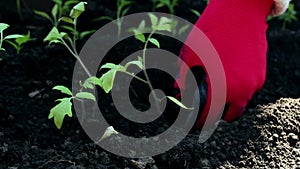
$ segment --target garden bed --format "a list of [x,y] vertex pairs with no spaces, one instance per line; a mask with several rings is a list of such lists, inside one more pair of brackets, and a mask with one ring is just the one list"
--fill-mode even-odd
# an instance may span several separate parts
[[[20,54],[16,54],[13,48],[7,45],[7,52],[0,52],[0,110],[0,168],[79,168],[131,168],[135,169],[148,168],[233,168],[300,168],[300,85],[300,36],[299,21],[289,25],[285,30],[281,30],[281,22],[277,20],[271,21],[268,36],[269,45],[267,79],[262,91],[255,95],[253,99],[249,104],[243,117],[231,124],[222,122],[209,140],[202,144],[198,144],[197,132],[193,132],[184,139],[180,144],[169,151],[153,158],[131,159],[118,156],[105,151],[92,142],[82,129],[76,117],[66,118],[62,129],[58,130],[53,123],[53,120],[48,120],[49,110],[55,105],[54,100],[60,98],[61,94],[52,90],[53,86],[60,84],[70,86],[75,60],[62,46],[56,45],[48,46],[42,41],[52,27],[49,23],[30,12],[24,12],[24,20],[20,22],[17,12],[2,9],[0,13],[0,21],[11,25],[8,33],[21,33],[26,34],[27,30],[31,30],[31,35],[37,39],[27,44]],[[95,5],[91,11],[83,15],[79,22],[89,22],[79,28],[83,30],[100,28],[106,22],[94,23],[83,18],[99,17],[104,14],[112,16],[115,11],[114,5],[105,1]],[[197,17],[187,12],[187,8],[202,9],[206,6],[204,2],[185,1],[176,8],[176,14],[192,22],[196,21]],[[149,1],[136,3],[131,9],[131,13],[151,10]],[[300,10],[300,4],[296,4],[296,8]],[[85,40],[79,42],[81,47]],[[111,136],[112,141],[118,138]]]

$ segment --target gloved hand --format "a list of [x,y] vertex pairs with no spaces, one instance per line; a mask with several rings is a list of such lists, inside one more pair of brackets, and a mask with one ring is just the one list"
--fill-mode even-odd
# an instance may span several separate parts
[[[259,91],[264,84],[266,72],[266,55],[268,47],[266,37],[266,31],[268,26],[265,19],[270,15],[280,15],[286,10],[289,4],[290,0],[211,0],[207,7],[195,25],[198,28],[208,37],[214,46],[218,53],[224,68],[226,79],[227,90],[226,107],[223,117],[224,120],[230,122],[241,116],[247,104],[250,100],[255,92]],[[204,124],[210,108],[211,98],[211,87],[209,79],[209,75],[206,74],[204,82],[198,83],[198,88],[202,90],[206,89],[206,95],[201,97],[200,104],[204,96],[206,98],[205,105],[199,113],[195,128],[200,129]],[[184,45],[179,56],[190,68],[199,67],[205,70],[205,66],[200,59],[201,56],[197,56],[190,48]],[[174,87],[184,90],[186,85],[187,69],[183,66],[179,65],[180,69],[179,77],[176,81]],[[188,43],[193,43],[195,36],[192,32],[187,39]],[[202,78],[201,73],[194,72],[195,75]],[[197,101],[197,92],[194,100]],[[203,87],[206,83],[207,87]],[[190,121],[187,118],[187,123]]]

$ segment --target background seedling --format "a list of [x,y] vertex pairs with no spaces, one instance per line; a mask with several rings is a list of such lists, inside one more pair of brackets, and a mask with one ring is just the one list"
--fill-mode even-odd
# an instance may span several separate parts
[[13,40],[15,41],[8,40],[6,41],[10,44],[16,49],[17,53],[18,54],[19,54],[21,49],[23,48],[23,44],[24,44],[30,41],[34,40],[34,39],[30,37],[30,32],[28,31],[27,35],[22,35],[22,37],[18,37]]
[[47,13],[43,11],[34,10],[34,13],[50,21],[53,25],[57,27],[58,25],[58,20],[69,11],[70,11],[71,5],[75,4],[79,2],[79,0],[65,0],[67,1],[59,0],[53,0],[54,4],[51,11],[51,16]]
[[[0,50],[6,51],[5,50],[2,46],[5,41],[12,45],[17,51],[17,53],[19,53],[23,46],[22,45],[27,42],[33,39],[30,38],[30,32],[26,35],[15,34],[4,36],[3,31],[10,27],[9,26],[9,25],[5,23],[0,23]],[[15,40],[14,42],[12,41],[13,39]]]
[[159,8],[166,7],[167,7],[170,13],[170,14],[174,15],[175,13],[175,6],[177,6],[179,2],[179,0],[153,0],[153,11],[154,11]]
[[[116,22],[118,34],[119,38],[120,37],[122,26],[122,17],[126,15],[128,12],[130,8],[130,5],[134,2],[127,0],[117,0],[117,9],[116,18]],[[113,21],[114,19],[113,17],[107,16],[104,16],[97,18],[93,21],[108,20]]]
[[[59,18],[59,21],[62,21],[72,25],[73,27],[70,28],[71,34],[64,32],[60,32],[57,27],[53,27],[52,29],[44,40],[45,41],[49,42],[49,44],[56,43],[64,45],[68,50],[76,59],[81,65],[90,78],[91,77],[90,73],[81,60],[77,51],[76,46],[76,42],[78,38],[77,24],[77,20],[80,15],[85,11],[86,2],[80,2],[72,8],[71,13],[70,11],[69,17],[63,17]],[[71,90],[64,86],[56,86],[52,89],[60,91],[68,96],[61,99],[58,99],[59,103],[54,107],[50,110],[49,119],[54,118],[54,122],[57,128],[61,128],[63,121],[64,117],[67,115],[72,118],[72,109],[71,111],[72,103],[72,99],[82,100],[85,99],[96,101],[95,97],[92,93],[86,92],[81,90],[74,95],[72,94]]]

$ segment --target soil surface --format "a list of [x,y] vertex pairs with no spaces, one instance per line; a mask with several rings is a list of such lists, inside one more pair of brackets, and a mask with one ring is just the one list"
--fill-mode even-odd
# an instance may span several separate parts
[[[267,34],[269,45],[267,79],[263,89],[253,97],[242,117],[233,123],[220,122],[214,134],[204,143],[199,143],[199,132],[192,132],[181,142],[175,147],[163,154],[153,157],[137,159],[120,157],[104,150],[92,142],[82,129],[76,117],[65,118],[62,129],[58,130],[54,125],[53,120],[48,120],[49,111],[55,104],[55,100],[62,97],[61,93],[51,90],[56,85],[65,85],[70,87],[75,60],[62,46],[56,45],[48,46],[42,41],[51,28],[50,24],[41,18],[33,15],[30,11],[24,9],[24,20],[20,21],[18,13],[3,8],[0,12],[0,21],[12,25],[6,33],[27,33],[28,29],[36,39],[26,45],[19,55],[6,43],[6,51],[0,53],[0,168],[19,169],[23,168],[52,169],[77,169],[88,168],[111,169],[119,168],[126,169],[159,169],[208,168],[300,168],[300,63],[300,21],[287,25],[286,29],[281,29],[282,22],[276,19],[270,21],[270,27]],[[78,29],[84,30],[92,28],[97,29],[106,22],[95,23],[83,18],[90,18],[105,15],[113,16],[116,10],[114,5],[109,1],[100,1],[90,6],[91,11],[83,15],[80,22],[85,21],[89,22]],[[195,1],[183,1],[181,6],[176,7],[176,14],[192,22],[196,21],[197,17],[185,10],[191,8],[203,10],[206,3]],[[150,1],[135,3],[130,12],[151,11],[151,5]],[[130,126],[127,122],[116,122],[121,129]],[[118,136],[114,135],[109,138],[111,142],[118,141]],[[135,105],[141,109],[145,109],[145,105],[136,102]],[[136,44],[128,44],[129,48],[138,48]],[[118,119],[117,115],[112,114],[107,118]],[[103,102],[110,105],[110,100],[106,98]],[[80,40],[79,46],[83,45],[86,40]],[[296,9],[300,9],[300,3],[296,3]],[[173,48],[166,43],[165,48]],[[127,128],[129,131],[137,126]],[[123,51],[116,51],[116,55]],[[156,77],[156,81],[162,80]],[[161,126],[159,130],[165,130]],[[166,8],[161,10],[167,12]]]

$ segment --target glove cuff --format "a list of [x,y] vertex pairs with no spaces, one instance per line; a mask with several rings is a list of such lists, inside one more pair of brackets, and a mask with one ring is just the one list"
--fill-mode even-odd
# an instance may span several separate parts
[[270,15],[275,16],[277,16],[283,14],[287,9],[291,0],[274,0],[274,4],[272,9],[271,10]]

